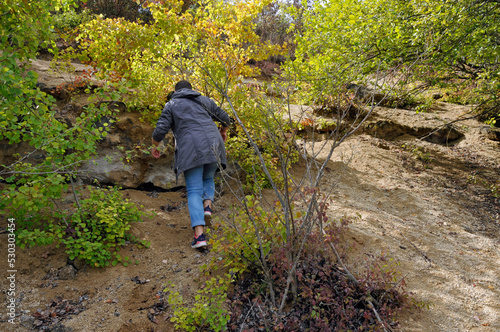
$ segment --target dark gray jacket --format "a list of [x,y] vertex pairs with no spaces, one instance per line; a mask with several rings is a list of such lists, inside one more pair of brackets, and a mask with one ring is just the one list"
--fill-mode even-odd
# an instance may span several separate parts
[[[224,143],[214,120],[220,122],[225,126],[229,126],[230,119],[226,112],[216,105],[213,100],[193,90],[187,89],[180,89],[173,94],[171,100],[167,102],[157,123],[152,137],[160,143],[171,128],[176,141],[174,170],[178,174],[186,170],[205,164],[217,162],[225,168],[227,163],[226,154]],[[202,103],[205,107],[192,100],[192,98]]]

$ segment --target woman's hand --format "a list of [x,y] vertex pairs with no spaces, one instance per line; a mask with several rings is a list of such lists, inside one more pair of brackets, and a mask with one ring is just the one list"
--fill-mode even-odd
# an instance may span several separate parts
[[221,127],[219,131],[221,136],[222,136],[223,141],[226,142],[227,138],[227,134],[226,132],[228,127]]
[[161,156],[161,152],[156,148],[158,147],[153,147],[152,153],[153,157],[158,158]]
[[160,143],[161,142],[157,142],[153,137],[152,142],[153,146],[152,153],[153,157],[157,158],[158,159],[161,155],[161,153],[157,148]]

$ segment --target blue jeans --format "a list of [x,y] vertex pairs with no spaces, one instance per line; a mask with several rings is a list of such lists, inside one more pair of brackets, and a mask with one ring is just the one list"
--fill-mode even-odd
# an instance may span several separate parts
[[184,175],[187,189],[188,206],[192,228],[199,226],[205,226],[203,201],[207,199],[211,200],[213,202],[215,190],[214,179],[214,175],[218,167],[217,163],[203,165],[184,171]]

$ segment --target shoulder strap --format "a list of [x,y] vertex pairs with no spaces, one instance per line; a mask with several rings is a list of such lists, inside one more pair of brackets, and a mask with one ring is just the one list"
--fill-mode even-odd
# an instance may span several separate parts
[[206,105],[199,100],[194,98],[198,98],[196,97],[190,98],[192,97],[186,97],[186,99],[188,99],[196,103],[201,106],[206,110],[209,115],[210,115],[210,113]]
[[[219,118],[218,116],[209,111],[207,106],[202,102],[198,99],[198,95],[197,97],[184,97],[202,106],[208,114],[214,121],[218,121],[224,124],[226,123],[220,119]],[[231,122],[231,119],[230,120]]]

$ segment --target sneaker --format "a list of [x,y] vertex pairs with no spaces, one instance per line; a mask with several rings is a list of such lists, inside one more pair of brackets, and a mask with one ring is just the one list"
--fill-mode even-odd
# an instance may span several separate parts
[[208,206],[204,208],[204,215],[206,216],[210,216],[212,215],[212,211],[210,207],[211,206]]
[[212,216],[212,212],[210,207],[208,206],[204,208],[204,215],[205,225],[206,227],[210,227],[212,226],[211,222]]
[[206,247],[207,245],[206,239],[204,234],[202,234],[197,237],[194,237],[194,239],[191,245],[192,248],[197,248]]

